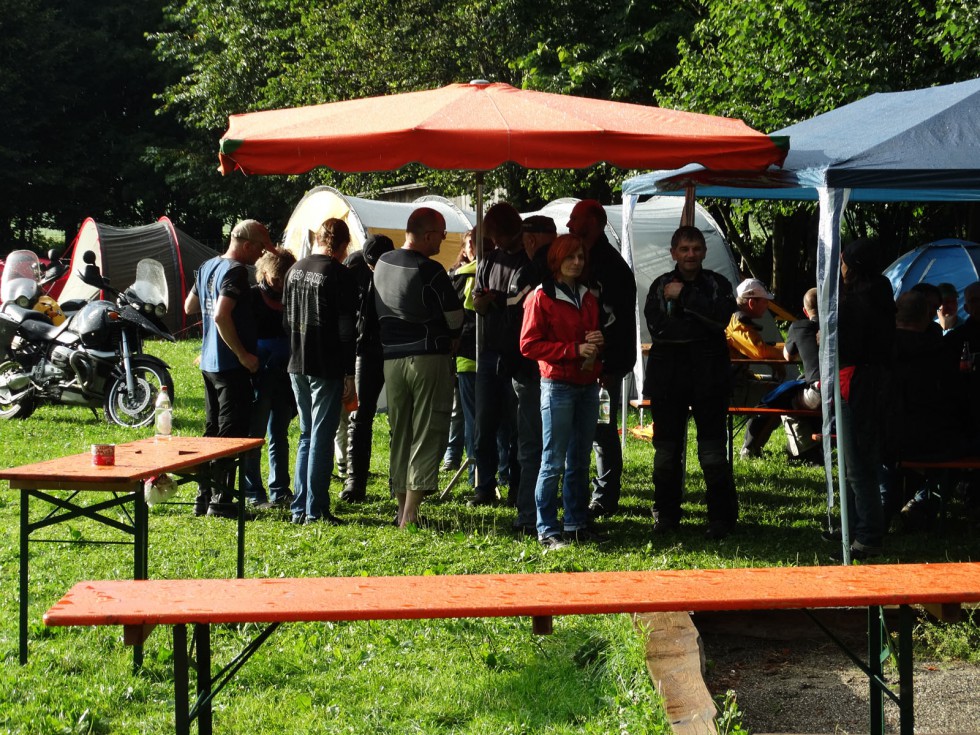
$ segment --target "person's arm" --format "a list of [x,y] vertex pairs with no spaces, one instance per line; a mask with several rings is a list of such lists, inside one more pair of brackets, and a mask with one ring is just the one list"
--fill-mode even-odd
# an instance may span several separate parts
[[217,300],[214,317],[214,321],[219,335],[224,342],[244,367],[251,373],[257,372],[259,367],[258,357],[245,349],[240,339],[231,314],[238,301],[226,295],[220,295]]
[[773,360],[780,360],[784,359],[782,347],[773,346],[763,340],[759,331],[752,327],[736,321],[734,325],[729,325],[726,334],[730,345],[747,358]]
[[184,303],[184,310],[187,315],[197,314],[201,312],[200,301],[197,294],[195,285],[189,291]]
[[665,324],[668,318],[667,302],[664,293],[666,277],[662,276],[653,281],[646,299],[644,309],[644,316],[647,322],[648,330],[651,337],[655,336]]
[[555,365],[565,362],[597,357],[600,349],[596,344],[584,342],[580,343],[551,340],[548,328],[550,317],[542,306],[542,302],[546,297],[541,291],[537,291],[526,301],[520,337],[520,353],[530,359]]

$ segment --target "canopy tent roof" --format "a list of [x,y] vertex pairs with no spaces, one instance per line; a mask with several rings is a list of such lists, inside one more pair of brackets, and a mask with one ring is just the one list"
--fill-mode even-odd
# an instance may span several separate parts
[[773,133],[773,137],[789,136],[792,146],[781,169],[770,168],[766,173],[717,171],[708,166],[690,166],[674,171],[656,171],[624,181],[624,194],[677,193],[692,184],[702,197],[753,199],[816,200],[818,187],[851,188],[850,201],[955,201],[980,199],[980,78],[959,83],[911,91],[875,94]]
[[760,134],[738,120],[638,105],[519,89],[505,84],[477,81],[429,90],[230,116],[228,130],[220,141],[219,165],[224,174],[239,170],[247,174],[299,174],[321,165],[344,173],[395,170],[413,162],[433,168],[487,171],[509,161],[531,168],[584,168],[603,161],[625,168],[682,166],[692,162],[723,169],[761,169],[782,161],[788,141]]
[[[655,172],[624,181],[624,221],[628,219],[640,195],[674,193],[695,189],[700,196],[735,199],[818,200],[820,207],[819,244],[817,258],[817,279],[821,335],[820,362],[824,422],[823,435],[828,491],[828,517],[834,501],[831,456],[832,418],[835,405],[840,405],[837,371],[837,318],[841,219],[848,201],[959,201],[980,200],[980,79],[948,85],[896,93],[876,94],[776,132],[791,137],[792,148],[781,172],[771,169],[760,173],[711,171],[701,167]],[[850,562],[847,503],[841,502],[842,551],[845,564]],[[840,496],[845,497],[846,470],[843,453],[838,453]],[[848,428],[839,421],[836,425],[839,444],[843,442]]]

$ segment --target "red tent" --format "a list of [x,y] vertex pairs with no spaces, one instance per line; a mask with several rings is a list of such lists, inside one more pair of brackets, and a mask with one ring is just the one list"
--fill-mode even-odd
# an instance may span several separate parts
[[237,169],[247,174],[301,174],[321,165],[344,173],[394,170],[413,162],[437,169],[492,170],[508,160],[529,168],[584,168],[603,161],[624,168],[672,168],[695,162],[713,170],[761,169],[783,162],[789,141],[760,134],[738,120],[645,106],[517,89],[509,85],[479,81],[431,90],[230,116],[228,132],[220,139],[220,168],[225,175]]

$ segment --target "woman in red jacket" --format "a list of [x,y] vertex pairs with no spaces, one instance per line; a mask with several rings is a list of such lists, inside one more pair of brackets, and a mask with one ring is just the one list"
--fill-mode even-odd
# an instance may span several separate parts
[[529,296],[525,305],[520,344],[522,355],[537,361],[541,375],[541,406],[544,449],[535,491],[538,539],[548,550],[567,546],[557,516],[557,490],[562,476],[563,531],[573,540],[591,540],[595,536],[588,530],[589,474],[592,441],[598,417],[598,378],[601,372],[599,354],[604,342],[599,327],[599,308],[597,300],[583,283],[586,255],[582,240],[574,235],[563,235],[550,244],[547,261],[553,275]]

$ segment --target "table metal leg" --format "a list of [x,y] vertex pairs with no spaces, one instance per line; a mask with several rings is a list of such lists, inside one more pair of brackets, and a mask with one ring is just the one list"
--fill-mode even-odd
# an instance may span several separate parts
[[22,490],[20,509],[20,566],[19,575],[20,579],[19,602],[19,660],[21,665],[26,665],[28,658],[28,602],[29,558],[28,546],[29,532],[29,493]]
[[884,735],[884,697],[881,689],[876,682],[874,678],[881,679],[882,671],[882,630],[881,607],[871,605],[868,609],[868,662],[870,674],[869,679],[869,732],[873,735]]
[[244,578],[245,532],[245,525],[246,503],[244,484],[244,477],[245,473],[244,462],[244,454],[239,454],[235,460],[237,469],[236,475],[238,480],[237,484],[238,502],[239,500],[237,527],[237,578]]
[[175,725],[175,734],[180,735],[189,735],[190,730],[189,701],[189,673],[187,639],[187,628],[185,624],[175,624],[173,628],[174,656]]
[[912,632],[915,616],[912,608],[908,605],[901,605],[899,612],[899,641],[898,662],[900,686],[900,699],[899,703],[900,719],[900,735],[913,735],[914,731],[913,655],[913,649]]
[[195,624],[195,637],[197,645],[197,685],[199,709],[197,718],[199,735],[212,735],[212,686],[210,624]]
[[[146,504],[144,492],[141,488],[133,493],[134,515],[134,579],[139,580],[148,579],[148,508]],[[141,644],[133,646],[133,669],[135,674],[141,669],[143,662],[143,646]]]

